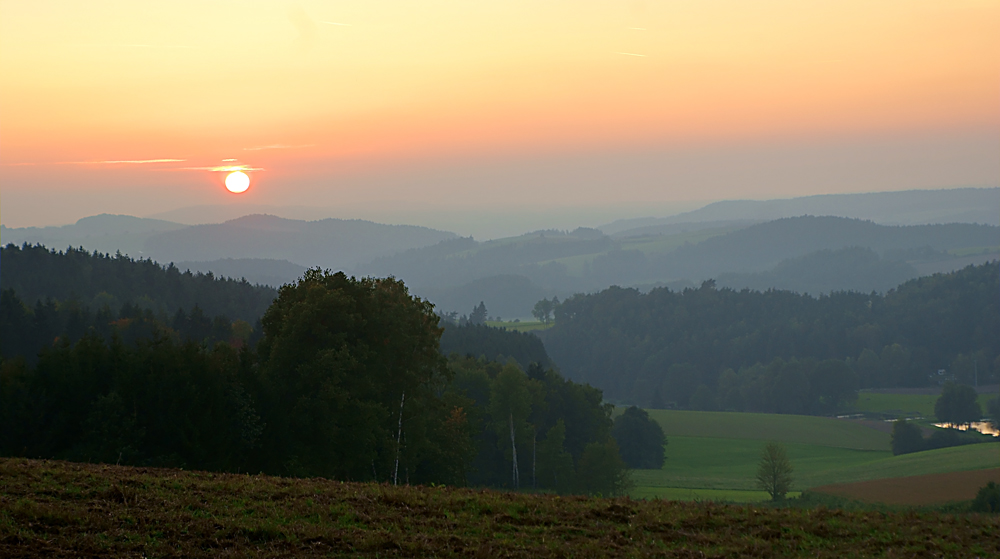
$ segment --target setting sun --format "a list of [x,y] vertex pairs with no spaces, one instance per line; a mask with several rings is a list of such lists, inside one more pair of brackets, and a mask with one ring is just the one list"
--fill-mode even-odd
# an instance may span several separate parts
[[225,182],[226,188],[233,193],[243,193],[248,189],[250,180],[247,174],[241,171],[234,171],[227,176]]

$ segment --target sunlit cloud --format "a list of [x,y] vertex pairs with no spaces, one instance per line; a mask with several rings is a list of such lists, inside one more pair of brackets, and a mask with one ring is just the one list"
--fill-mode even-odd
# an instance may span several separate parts
[[615,54],[626,55],[624,56],[642,57],[646,57],[646,55],[642,54],[633,53],[625,52],[618,52]]
[[185,167],[173,170],[195,170],[200,171],[223,172],[246,171],[264,171],[264,168],[248,166],[249,165],[229,165],[225,166],[199,167]]
[[245,151],[257,151],[273,149],[296,149],[301,148],[312,147],[316,144],[285,145],[287,144],[272,144],[270,145],[260,146],[244,148]]
[[238,160],[236,159],[231,158],[229,159],[224,159],[221,161],[226,162],[234,162]]

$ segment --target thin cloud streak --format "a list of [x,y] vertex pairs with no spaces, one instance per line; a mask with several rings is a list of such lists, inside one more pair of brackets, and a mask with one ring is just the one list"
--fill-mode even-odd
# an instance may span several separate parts
[[161,159],[137,160],[111,160],[88,162],[73,162],[70,164],[151,164],[158,163],[181,162],[187,161],[184,159],[178,159],[165,158]]
[[243,147],[244,151],[257,151],[273,149],[293,149],[311,147],[315,146],[315,144],[288,145],[284,144],[271,144],[273,145],[260,146],[244,148]]
[[253,167],[246,165],[232,165],[230,166],[200,167],[186,167],[174,169],[169,169],[167,170],[186,171],[190,170],[199,171],[224,172],[245,171],[265,171],[265,168]]
[[637,57],[646,57],[646,55],[626,52],[618,52],[615,54]]

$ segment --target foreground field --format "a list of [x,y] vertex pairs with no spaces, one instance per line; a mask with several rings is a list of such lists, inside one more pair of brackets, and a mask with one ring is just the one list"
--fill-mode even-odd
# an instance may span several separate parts
[[854,483],[830,485],[813,488],[814,491],[869,503],[882,503],[892,505],[908,505],[912,506],[935,505],[974,499],[980,488],[991,482],[1000,483],[1000,468],[992,469],[906,477],[899,477]]
[[358,556],[377,557],[627,557],[655,555],[665,557],[1000,557],[1000,516],[907,514],[764,508],[693,503],[531,495],[444,488],[400,487],[240,475],[216,474],[0,458],[0,557],[207,557],[230,556],[279,557]]

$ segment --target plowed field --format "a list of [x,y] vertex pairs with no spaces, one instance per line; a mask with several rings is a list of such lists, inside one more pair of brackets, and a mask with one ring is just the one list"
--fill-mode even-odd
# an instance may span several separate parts
[[812,491],[820,492],[866,502],[900,505],[933,505],[974,499],[979,489],[991,481],[1000,483],[1000,468],[883,479],[853,483],[829,485],[813,488]]

